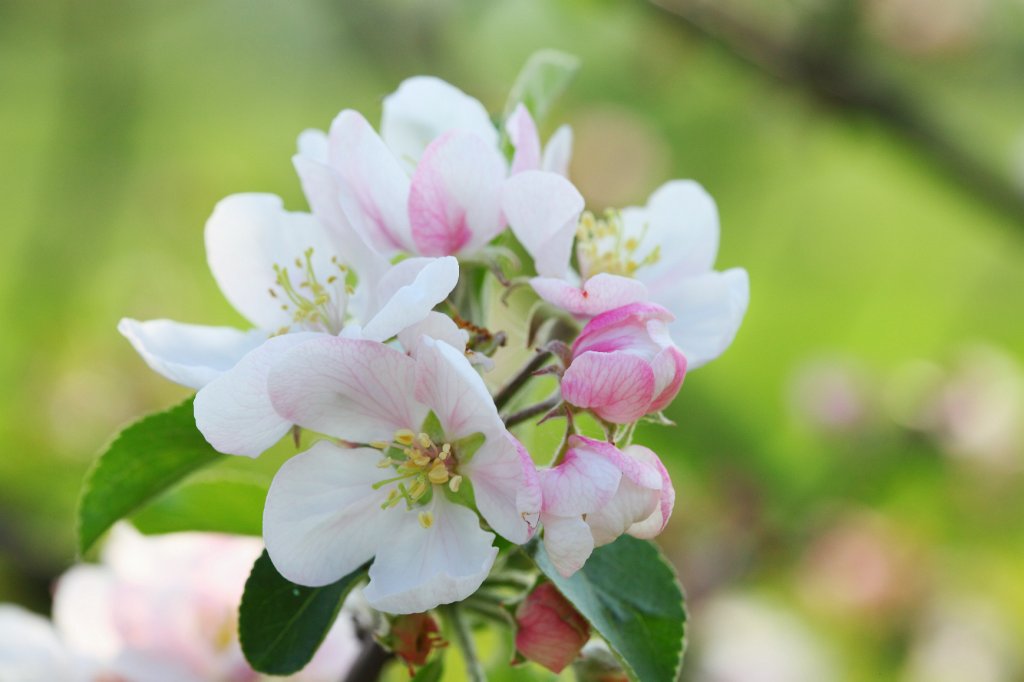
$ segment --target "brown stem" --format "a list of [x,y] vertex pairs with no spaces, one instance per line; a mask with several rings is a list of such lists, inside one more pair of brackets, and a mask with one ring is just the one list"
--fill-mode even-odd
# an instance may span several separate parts
[[495,405],[499,411],[514,397],[523,386],[533,375],[536,371],[540,369],[550,356],[550,352],[544,351],[538,351],[535,357],[530,360],[516,375],[512,377],[506,385],[502,387],[494,397]]
[[545,401],[527,407],[511,414],[503,418],[507,429],[526,421],[538,415],[547,413],[559,405],[562,399],[560,394],[557,393]]

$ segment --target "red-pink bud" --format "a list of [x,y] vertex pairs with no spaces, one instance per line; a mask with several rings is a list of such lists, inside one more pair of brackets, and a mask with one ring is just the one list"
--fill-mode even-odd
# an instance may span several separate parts
[[541,665],[556,673],[560,672],[575,660],[590,636],[590,627],[586,620],[556,588],[552,583],[543,583],[535,588],[517,608],[516,617],[519,627],[516,637],[516,647],[524,657]]
[[448,645],[440,634],[437,622],[428,613],[417,613],[397,617],[393,620],[389,636],[385,642],[400,659],[404,661],[412,676],[416,666],[424,665],[433,650]]

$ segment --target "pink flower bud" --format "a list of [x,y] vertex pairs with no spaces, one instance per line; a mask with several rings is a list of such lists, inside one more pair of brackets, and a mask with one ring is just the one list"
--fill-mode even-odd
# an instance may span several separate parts
[[686,368],[686,359],[669,337],[667,324],[675,318],[661,306],[648,303],[634,303],[598,315],[587,324],[572,347],[572,362],[563,376],[560,389],[566,401],[578,407],[590,409],[602,419],[615,423],[630,423],[650,413],[662,410],[674,399],[682,383]]
[[515,639],[517,650],[527,659],[535,662],[558,674],[576,659],[590,635],[589,624],[564,596],[550,583],[543,583],[535,588],[517,608],[516,617],[519,628]]

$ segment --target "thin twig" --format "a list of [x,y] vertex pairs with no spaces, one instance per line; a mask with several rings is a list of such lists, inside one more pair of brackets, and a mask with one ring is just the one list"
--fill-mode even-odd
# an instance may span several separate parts
[[464,658],[470,682],[487,682],[486,673],[477,654],[475,645],[472,638],[472,634],[457,605],[454,605],[445,610]]
[[500,389],[494,398],[495,405],[499,411],[513,398],[527,381],[533,376],[534,372],[538,371],[550,357],[551,353],[547,351],[538,351],[536,355],[519,370],[516,375],[511,378],[507,384]]
[[547,413],[552,410],[560,404],[562,400],[560,393],[557,393],[546,400],[524,408],[503,418],[507,429],[530,419],[538,415]]

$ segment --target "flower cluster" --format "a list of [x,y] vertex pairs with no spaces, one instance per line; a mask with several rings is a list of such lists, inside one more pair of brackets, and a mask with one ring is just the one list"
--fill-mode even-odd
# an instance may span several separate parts
[[[280,574],[299,585],[326,586],[371,561],[364,596],[372,607],[391,614],[414,614],[470,597],[489,575],[503,546],[525,543],[538,534],[553,565],[566,577],[583,567],[592,551],[625,533],[648,539],[662,532],[672,512],[675,490],[658,454],[631,441],[637,421],[657,415],[675,399],[686,372],[719,356],[733,340],[747,306],[748,284],[745,270],[714,271],[719,221],[713,199],[693,181],[671,181],[655,191],[645,206],[591,213],[567,176],[573,135],[563,126],[543,146],[534,119],[522,103],[497,127],[481,103],[439,79],[416,76],[385,98],[379,133],[359,112],[342,110],[328,131],[303,131],[293,160],[311,212],[288,212],[276,195],[232,195],[217,205],[204,230],[210,268],[225,297],[251,324],[251,329],[197,326],[164,320],[122,320],[119,329],[154,370],[197,391],[194,414],[199,431],[220,452],[255,458],[289,433],[307,431],[319,440],[280,467],[266,497],[263,532],[268,554]],[[518,376],[502,346],[508,329],[488,329],[488,309],[507,299],[484,292],[501,287],[531,287],[549,315],[562,321],[529,338],[547,366],[531,362]],[[553,452],[529,452],[510,430],[529,421],[523,416],[565,419],[565,439]],[[529,407],[531,371],[559,379],[559,394]],[[493,394],[479,371],[512,378]]]

